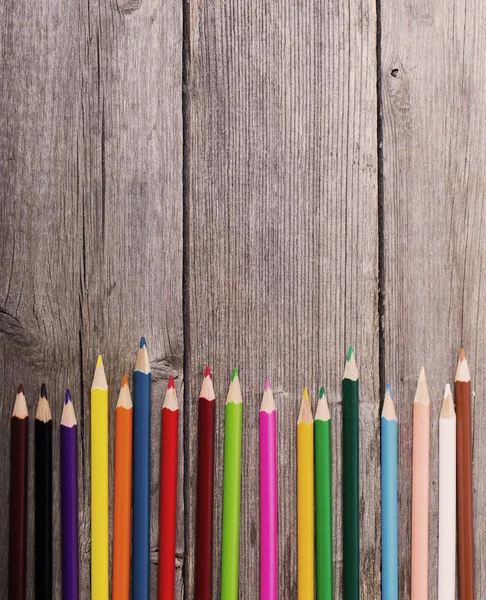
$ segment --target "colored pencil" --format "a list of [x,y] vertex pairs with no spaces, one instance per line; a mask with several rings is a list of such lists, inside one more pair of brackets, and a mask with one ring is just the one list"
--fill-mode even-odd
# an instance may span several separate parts
[[429,457],[430,435],[430,402],[424,368],[420,372],[418,383],[413,406],[413,453],[412,476],[412,521],[411,600],[426,600],[428,596],[428,523],[429,501]]
[[278,503],[277,470],[277,441],[276,408],[269,379],[265,385],[259,416],[260,426],[260,600],[277,600],[278,596]]
[[160,466],[159,545],[158,596],[158,600],[174,600],[175,571],[176,531],[177,501],[178,436],[178,427],[179,409],[173,377],[171,376],[169,380],[162,411],[162,420]]
[[62,599],[67,600],[78,600],[79,594],[78,533],[78,503],[77,480],[77,422],[70,392],[67,389],[61,418],[60,435],[61,481],[61,531],[62,553]]
[[314,594],[314,456],[314,424],[308,391],[306,386],[303,393],[297,428],[298,475],[297,479],[298,503],[298,600],[314,600]]
[[11,420],[11,447],[10,470],[10,518],[9,541],[9,600],[25,600],[26,594],[26,545],[27,523],[27,484],[28,442],[28,413],[22,383],[18,389]]
[[114,497],[113,548],[112,600],[129,600],[130,592],[130,553],[131,529],[132,437],[133,407],[128,382],[128,377],[125,373],[122,381],[115,413],[115,464]]
[[381,494],[382,516],[382,600],[398,600],[398,424],[391,393],[391,387],[387,384],[381,418]]
[[451,390],[448,383],[445,390],[439,422],[439,552],[438,575],[438,600],[455,600],[456,594],[456,460],[456,418]]
[[461,349],[455,380],[455,392],[457,423],[457,493],[458,547],[458,564],[459,600],[468,600],[475,598],[474,581],[474,545],[472,467],[471,409],[471,391],[470,374],[464,349]]
[[91,600],[108,600],[109,592],[108,553],[108,388],[101,355],[99,355],[97,362],[91,389]]
[[196,552],[195,585],[198,600],[210,600],[212,593],[212,552],[213,530],[213,495],[214,473],[214,434],[215,398],[210,370],[207,366],[199,398],[198,417],[198,457],[197,480],[196,529]]
[[141,337],[133,377],[133,390],[134,394],[133,409],[133,519],[132,542],[132,597],[138,600],[148,600],[150,593],[150,480],[151,416],[151,374],[150,363],[145,338]]
[[343,499],[342,503],[343,517],[343,600],[357,600],[360,595],[360,572],[359,533],[359,378],[353,348],[349,347],[342,385],[342,455]]
[[239,539],[240,529],[241,464],[242,410],[242,399],[237,367],[233,371],[225,406],[224,469],[222,539],[221,588],[221,600],[238,600]]
[[316,545],[316,584],[317,600],[333,600],[333,555],[332,514],[332,465],[331,442],[331,422],[325,389],[321,387],[314,423],[315,463]]
[[48,600],[52,598],[52,418],[49,404],[47,400],[45,384],[42,384],[35,420],[35,599],[40,600]]

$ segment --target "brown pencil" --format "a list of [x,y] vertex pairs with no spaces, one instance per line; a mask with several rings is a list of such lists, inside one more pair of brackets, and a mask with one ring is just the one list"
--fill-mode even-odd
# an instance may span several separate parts
[[26,594],[26,536],[27,514],[27,467],[28,445],[28,413],[22,385],[18,389],[11,420],[10,504],[9,573],[9,600],[25,600]]
[[458,530],[458,566],[459,600],[472,600],[474,596],[474,549],[473,516],[472,471],[471,413],[470,398],[471,400],[470,375],[464,349],[461,349],[455,380],[456,417],[457,433],[457,506]]

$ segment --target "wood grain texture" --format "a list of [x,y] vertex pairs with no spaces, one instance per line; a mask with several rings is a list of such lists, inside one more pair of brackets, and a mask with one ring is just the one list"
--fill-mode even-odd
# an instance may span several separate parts
[[[1,366],[0,429],[6,434],[16,387],[23,380],[32,419],[40,383],[46,380],[55,424],[59,424],[64,387],[71,387],[79,422],[79,498],[81,598],[89,598],[90,576],[89,447],[89,391],[97,353],[103,353],[110,389],[110,476],[113,477],[114,408],[123,373],[132,371],[140,335],[147,336],[153,371],[152,591],[155,595],[158,554],[158,480],[161,407],[168,377],[174,375],[182,394],[182,116],[180,104],[182,89],[182,11],[178,2],[147,0],[127,8],[106,0],[91,2],[8,2],[0,4],[1,87],[0,136],[0,221],[3,229],[0,238],[0,362]],[[0,590],[6,590],[8,544],[0,544]],[[2,435],[0,443],[2,479],[7,472],[9,435]],[[54,552],[55,597],[60,598],[60,551],[57,543]],[[0,488],[0,510],[8,510],[8,485]],[[54,463],[59,459],[58,427],[54,427]],[[178,564],[177,596],[182,596],[182,559]],[[54,540],[60,540],[58,511],[54,510]],[[59,500],[59,470],[55,468],[54,497]],[[6,520],[0,519],[0,539],[6,539]],[[29,573],[33,573],[33,544],[29,544]],[[183,557],[182,525],[178,539],[178,556]],[[28,579],[28,599],[33,597],[33,576]],[[29,520],[29,539],[33,540],[33,519]],[[31,453],[30,472],[32,481],[34,461]],[[183,523],[181,496],[179,521]],[[32,515],[33,493],[28,504]]]
[[[395,388],[394,396],[398,411],[400,447],[399,456],[400,540],[410,540],[412,429],[412,402],[419,369],[423,363],[427,373],[431,402],[431,458],[429,557],[429,597],[437,594],[438,419],[445,382],[453,383],[460,346],[465,345],[476,395],[473,403],[476,577],[476,599],[486,596],[486,514],[484,474],[486,451],[486,412],[484,403],[486,376],[486,287],[484,281],[486,258],[485,146],[486,120],[483,68],[486,58],[486,39],[481,34],[486,25],[486,17],[481,1],[414,2],[382,6],[382,66],[385,264],[384,279],[385,301],[385,377]],[[400,598],[410,597],[410,557],[408,544],[400,544]]]
[[362,593],[363,598],[379,598],[380,580],[379,518],[378,373],[377,249],[376,20],[374,1],[345,4],[338,2],[271,3],[210,0],[190,3],[189,28],[188,117],[188,224],[189,332],[186,422],[186,596],[194,598],[194,534],[197,432],[197,398],[206,362],[213,367],[216,396],[214,598],[219,595],[224,425],[224,402],[232,367],[239,366],[243,397],[242,523],[241,528],[240,598],[258,599],[259,548],[258,411],[266,376],[271,377],[278,411],[280,566],[280,599],[296,598],[296,424],[303,385],[309,385],[315,403],[319,384],[328,388],[333,420],[336,598],[341,596],[340,459],[341,420],[340,389],[347,344],[356,344],[362,377],[361,439]]

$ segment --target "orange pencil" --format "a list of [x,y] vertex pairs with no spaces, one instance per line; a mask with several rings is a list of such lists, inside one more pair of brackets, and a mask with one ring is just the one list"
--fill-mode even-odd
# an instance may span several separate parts
[[114,505],[113,571],[112,594],[113,600],[129,600],[130,582],[130,549],[131,527],[131,490],[132,468],[132,418],[133,408],[128,383],[128,378],[126,373],[123,378],[116,410],[115,466]]

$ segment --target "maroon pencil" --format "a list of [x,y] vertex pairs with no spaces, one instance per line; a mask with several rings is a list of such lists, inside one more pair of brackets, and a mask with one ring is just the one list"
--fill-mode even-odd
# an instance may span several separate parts
[[205,373],[199,399],[198,426],[198,456],[197,479],[196,530],[196,548],[195,587],[197,600],[211,600],[212,594],[212,557],[213,523],[214,441],[215,396],[209,367],[207,367]]
[[27,518],[27,468],[28,446],[28,413],[22,384],[20,385],[16,397],[11,422],[11,450],[10,473],[10,518],[9,541],[9,600],[25,600],[26,594],[26,540]]

